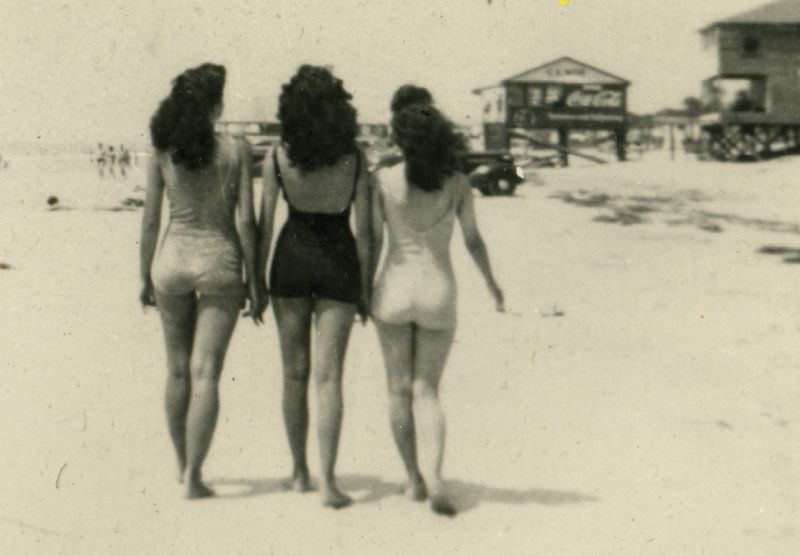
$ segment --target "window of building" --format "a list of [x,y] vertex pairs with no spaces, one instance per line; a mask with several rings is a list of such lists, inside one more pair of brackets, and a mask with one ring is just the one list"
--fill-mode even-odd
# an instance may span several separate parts
[[760,54],[760,42],[757,38],[751,37],[745,37],[743,43],[743,53],[744,57],[758,57]]
[[523,86],[518,84],[509,84],[506,88],[506,94],[507,98],[506,100],[508,107],[521,107],[525,105],[525,91]]

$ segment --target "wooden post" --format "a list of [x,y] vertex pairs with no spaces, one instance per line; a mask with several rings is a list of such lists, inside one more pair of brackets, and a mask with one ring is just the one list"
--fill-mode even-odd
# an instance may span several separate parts
[[569,156],[567,151],[569,148],[569,130],[565,128],[558,128],[558,145],[562,149],[559,153],[559,157],[560,163],[562,167],[567,167],[569,164]]
[[618,128],[615,133],[615,138],[616,154],[618,161],[622,162],[626,160],[626,149],[627,129],[623,127],[624,128]]

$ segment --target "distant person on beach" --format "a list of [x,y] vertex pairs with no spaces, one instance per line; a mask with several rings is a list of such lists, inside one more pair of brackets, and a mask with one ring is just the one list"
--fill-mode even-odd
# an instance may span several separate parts
[[373,287],[372,312],[383,352],[388,381],[391,429],[408,476],[408,496],[421,502],[429,496],[433,512],[454,516],[456,510],[445,490],[441,475],[445,436],[444,418],[439,402],[439,386],[447,357],[453,342],[456,323],[456,284],[450,257],[450,242],[455,220],[459,220],[466,246],[484,278],[498,311],[504,311],[503,294],[493,275],[486,247],[478,229],[469,180],[459,169],[459,157],[463,144],[452,123],[429,103],[406,105],[392,116],[392,133],[404,156],[404,162],[374,173],[371,186],[373,248],[369,275],[374,275],[380,258],[385,226],[390,249]]
[[119,166],[120,172],[123,178],[127,177],[126,176],[126,172],[130,165],[130,153],[124,145],[120,145],[120,151],[118,164]]
[[107,159],[106,151],[103,143],[98,143],[98,150],[95,158],[95,162],[97,165],[99,177],[103,179],[106,165]]
[[117,161],[117,157],[113,146],[108,146],[108,150],[106,156],[109,173],[112,177],[116,178],[115,170],[115,166]]
[[[364,158],[356,143],[357,130],[356,113],[350,102],[351,96],[327,68],[303,65],[284,87],[279,100],[281,142],[266,156],[263,173],[264,187],[260,226],[260,250],[258,267],[271,296],[278,329],[283,365],[283,411],[293,462],[292,488],[301,492],[311,489],[306,454],[308,426],[308,384],[312,365],[311,336],[314,327],[314,353],[313,364],[318,400],[318,422],[323,504],[335,508],[346,507],[353,500],[340,490],[334,476],[343,411],[342,378],[344,360],[354,316],[358,311],[366,321],[369,294],[365,287],[369,256],[369,231],[368,184]],[[276,205],[280,193],[287,203],[289,215],[277,241],[267,287],[266,276]],[[355,208],[355,238],[350,227],[351,205]]]
[[[156,151],[149,161],[141,240],[141,304],[157,307],[161,317],[167,353],[166,411],[169,431],[176,453],[181,482],[185,479],[187,499],[213,496],[213,491],[203,482],[201,468],[210,446],[219,410],[218,385],[227,348],[245,297],[249,298],[249,312],[257,325],[261,319],[261,302],[256,276],[256,243],[249,143],[214,135],[213,122],[222,112],[225,68],[218,65],[204,64],[184,72],[174,80],[170,95],[162,101],[150,123],[151,139]],[[165,191],[169,200],[170,222],[157,254],[161,208]],[[235,225],[238,210],[239,232]]]

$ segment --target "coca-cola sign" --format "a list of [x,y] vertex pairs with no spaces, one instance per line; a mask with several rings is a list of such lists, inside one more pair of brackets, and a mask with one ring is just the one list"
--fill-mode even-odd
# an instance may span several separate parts
[[506,125],[510,127],[530,129],[549,129],[566,127],[576,129],[608,129],[626,126],[626,89],[625,85],[593,84],[569,84],[546,82],[544,83],[508,83],[507,91],[514,91],[514,103],[509,101],[505,107]]
[[623,96],[622,91],[605,89],[597,91],[585,90],[578,89],[571,92],[567,95],[565,102],[566,106],[572,108],[594,108],[621,109],[623,106]]

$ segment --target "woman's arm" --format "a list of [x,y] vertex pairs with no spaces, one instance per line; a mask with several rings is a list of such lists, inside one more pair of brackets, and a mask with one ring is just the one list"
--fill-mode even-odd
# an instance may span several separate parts
[[256,324],[260,324],[264,306],[261,299],[261,294],[256,266],[256,223],[254,207],[252,169],[252,150],[249,143],[245,140],[241,140],[238,147],[239,161],[238,207],[239,211],[239,237],[243,255],[250,308],[248,312]]
[[359,149],[356,154],[360,158],[360,172],[356,183],[355,208],[356,245],[360,266],[362,289],[362,298],[359,310],[364,323],[369,315],[369,306],[371,299],[371,244],[370,223],[371,219],[370,208],[370,190],[366,158]]
[[159,235],[164,186],[164,181],[157,153],[154,152],[148,163],[147,172],[146,191],[140,238],[140,273],[142,289],[140,295],[140,300],[143,306],[155,306],[154,291],[151,276],[151,270]]
[[381,258],[384,236],[384,213],[383,202],[380,190],[379,173],[377,172],[371,175],[370,180],[371,210],[371,251],[369,273],[368,279],[370,284],[374,283],[375,278]]
[[464,239],[465,245],[475,263],[478,267],[490,291],[495,299],[497,311],[505,311],[503,294],[493,275],[487,249],[479,230],[474,207],[474,201],[471,188],[467,177],[462,174],[459,183],[459,199],[457,207],[457,212]]
[[265,156],[262,166],[262,175],[263,187],[261,211],[258,226],[258,247],[257,270],[258,283],[261,288],[265,298],[263,303],[268,303],[267,265],[269,261],[275,214],[279,191],[279,187],[276,181],[272,154],[270,150]]

